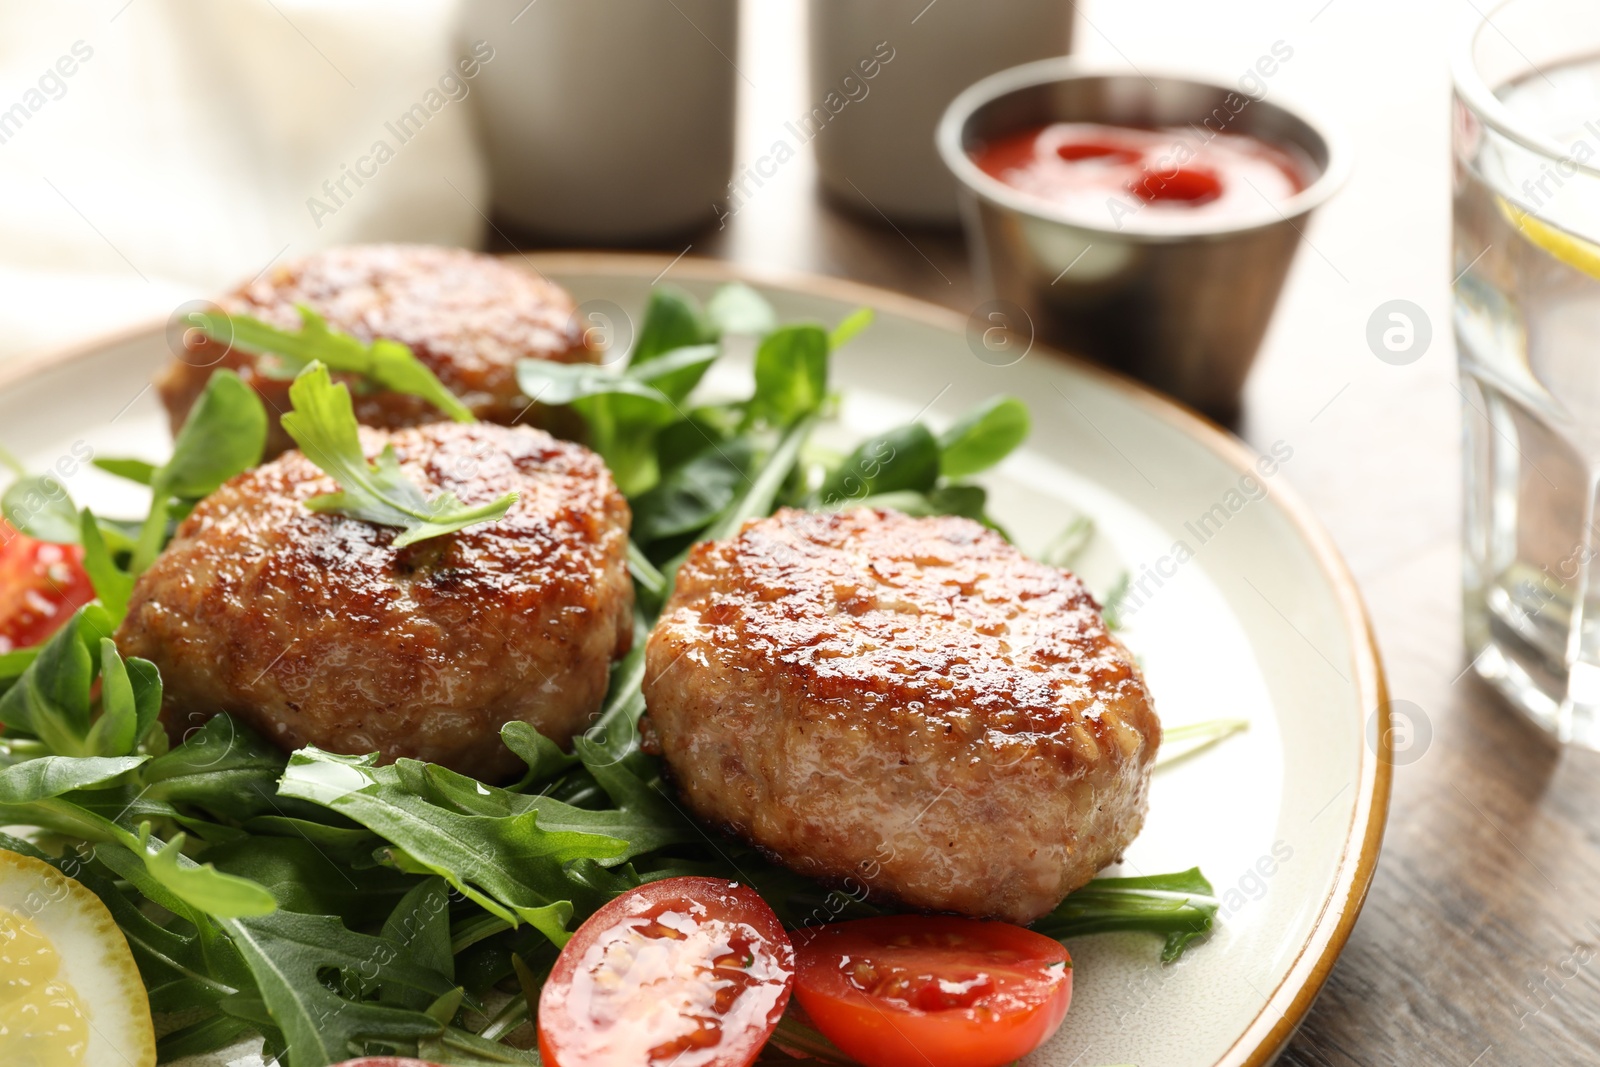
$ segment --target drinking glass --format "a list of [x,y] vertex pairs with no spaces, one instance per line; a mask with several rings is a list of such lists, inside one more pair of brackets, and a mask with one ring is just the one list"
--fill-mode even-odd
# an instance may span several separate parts
[[1474,668],[1534,722],[1563,741],[1600,748],[1600,482],[1600,5],[1591,0],[1502,0],[1463,33],[1455,49],[1453,121],[1454,325],[1460,362],[1465,444],[1464,629]]

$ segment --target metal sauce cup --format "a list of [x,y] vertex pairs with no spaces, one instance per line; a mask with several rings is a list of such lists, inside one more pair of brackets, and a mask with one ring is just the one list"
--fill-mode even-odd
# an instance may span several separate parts
[[[939,153],[963,189],[963,215],[980,287],[1023,321],[1007,327],[1131,374],[1223,422],[1236,420],[1243,384],[1263,337],[1309,214],[1341,185],[1347,169],[1345,153],[1325,128],[1298,114],[1228,86],[1174,76],[1150,77],[1060,57],[1002,71],[971,86],[948,106],[936,134]],[[979,169],[969,153],[993,139],[1055,122],[1084,122],[1115,126],[1195,128],[1196,137],[1239,132],[1291,150],[1311,167],[1306,188],[1283,203],[1262,199],[1259,217],[1212,219],[1146,211],[1105,212],[1097,217],[1074,214],[1005,184]]]

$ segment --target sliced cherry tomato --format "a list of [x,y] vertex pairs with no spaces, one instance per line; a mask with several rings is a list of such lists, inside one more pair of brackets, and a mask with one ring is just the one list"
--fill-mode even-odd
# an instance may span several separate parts
[[817,1028],[844,1052],[868,1067],[899,1067],[914,1064],[936,1067],[998,1067],[1018,1059],[1044,1042],[1058,1029],[1071,1003],[1071,959],[1060,942],[1014,925],[957,918],[904,915],[845,922],[798,935],[796,997]]
[[679,877],[645,884],[609,902],[585,922],[561,952],[540,996],[538,1021],[539,1051],[548,1067],[745,1067],[755,1059],[786,1008],[794,975],[794,950],[776,915],[754,890],[719,878]]
[[93,588],[82,566],[82,549],[75,545],[60,545],[39,541],[22,534],[6,523],[0,521],[0,654],[41,643],[63,625],[76,609],[94,598]]

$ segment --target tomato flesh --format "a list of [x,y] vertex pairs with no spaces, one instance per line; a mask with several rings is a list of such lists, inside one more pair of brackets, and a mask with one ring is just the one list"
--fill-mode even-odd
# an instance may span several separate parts
[[1061,943],[1014,925],[948,917],[890,916],[836,924],[798,935],[796,997],[817,1028],[844,1052],[868,1067],[926,1064],[932,1067],[1001,1067],[1027,1054],[1055,1033],[1067,1013],[1071,995],[1071,960]]
[[8,524],[0,521],[0,654],[36,645],[50,636],[68,620],[76,609],[94,598],[93,588],[82,566],[82,549],[76,545],[62,545],[39,541],[20,533]]
[[745,1067],[755,1059],[787,1006],[794,973],[794,951],[776,915],[753,890],[721,879],[684,877],[648,883],[613,900],[587,920],[563,949],[540,995],[538,1027],[540,1054],[551,1067]]

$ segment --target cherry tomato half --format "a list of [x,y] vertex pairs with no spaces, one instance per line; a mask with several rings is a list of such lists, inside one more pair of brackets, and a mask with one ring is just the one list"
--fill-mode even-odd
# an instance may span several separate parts
[[39,541],[20,533],[8,524],[0,521],[0,654],[43,642],[65,623],[76,609],[94,598],[93,588],[81,565],[82,549],[75,545],[60,545]]
[[754,890],[719,878],[679,877],[645,884],[609,902],[585,922],[561,952],[540,996],[538,1022],[539,1051],[548,1067],[643,1067],[672,1064],[678,1067],[747,1067],[755,1058],[777,1024],[787,1004],[794,975],[794,950],[776,915]]
[[844,1052],[868,1067],[897,1067],[914,1064],[936,1067],[998,1067],[1020,1058],[1053,1035],[1066,1015],[1071,997],[1072,964],[1065,948],[1053,939],[1010,924],[957,918],[903,915],[851,921],[797,934],[796,997],[817,1028]]

